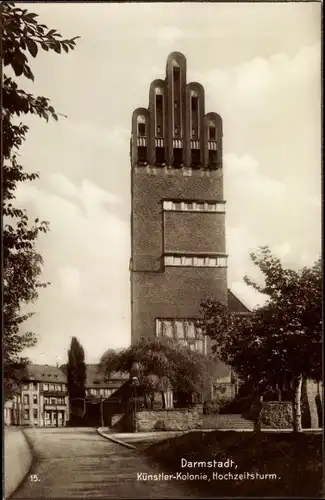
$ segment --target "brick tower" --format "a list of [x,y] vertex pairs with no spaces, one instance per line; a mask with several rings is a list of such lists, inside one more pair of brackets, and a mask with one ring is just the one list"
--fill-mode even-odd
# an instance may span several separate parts
[[204,88],[198,83],[186,83],[186,60],[183,54],[175,52],[168,55],[165,80],[157,79],[151,83],[149,93],[149,108],[137,108],[132,115],[131,156],[131,188],[132,202],[131,225],[131,290],[132,342],[140,337],[161,336],[173,337],[201,352],[206,352],[209,347],[194,323],[198,316],[201,301],[210,296],[227,304],[227,260],[225,238],[225,203],[223,195],[222,142],[222,119],[216,112],[205,113],[205,103]]

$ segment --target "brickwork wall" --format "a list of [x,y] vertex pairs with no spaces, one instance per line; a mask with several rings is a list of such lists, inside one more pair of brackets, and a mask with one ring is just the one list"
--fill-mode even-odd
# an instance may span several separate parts
[[[162,199],[204,200],[208,201],[223,200],[222,183],[223,175],[220,170],[210,172],[208,177],[204,171],[193,171],[192,176],[184,176],[180,170],[172,169],[166,173],[164,169],[157,169],[155,175],[146,174],[146,170],[143,166],[141,170],[134,168],[132,174],[132,265],[133,271],[161,271],[161,259],[164,249],[163,218]],[[196,225],[192,227],[193,240],[197,240],[195,235],[196,231],[200,231],[200,235],[209,241],[213,238],[211,231],[211,220],[205,216],[211,214],[197,213],[192,215],[196,215]],[[183,227],[188,226],[188,213],[182,213],[178,217],[183,216],[183,222],[179,222],[177,233],[181,236]],[[219,229],[221,239],[224,239],[224,232]],[[214,240],[218,239],[215,233]],[[216,229],[220,228],[220,222]]]
[[226,303],[227,299],[227,292],[226,269],[222,268],[192,268],[170,267],[163,273],[133,273],[132,280],[132,294],[133,298],[132,309],[132,334],[134,338],[155,336],[155,318],[194,318],[198,317],[201,301],[209,297],[213,297]]
[[180,212],[172,212],[166,211],[164,214],[164,239],[166,252],[196,252],[201,253],[205,252],[226,253],[225,232],[225,214],[220,213]]

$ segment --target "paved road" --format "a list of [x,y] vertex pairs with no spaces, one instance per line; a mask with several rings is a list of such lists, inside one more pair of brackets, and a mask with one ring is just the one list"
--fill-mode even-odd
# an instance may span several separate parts
[[192,497],[182,484],[178,481],[143,481],[137,480],[137,473],[145,472],[156,474],[160,471],[151,467],[137,452],[113,443],[98,435],[95,429],[78,429],[74,428],[54,429],[26,429],[26,434],[33,446],[36,458],[30,474],[37,475],[38,482],[32,482],[29,475],[20,488],[11,498],[18,499],[39,499],[68,498],[89,499],[106,498],[123,499],[188,498]]

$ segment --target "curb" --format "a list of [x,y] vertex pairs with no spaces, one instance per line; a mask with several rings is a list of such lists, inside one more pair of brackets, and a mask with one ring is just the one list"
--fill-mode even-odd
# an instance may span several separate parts
[[20,429],[25,441],[26,442],[30,457],[30,461],[29,459],[30,464],[28,469],[24,475],[22,477],[17,483],[16,487],[10,492],[6,500],[10,499],[19,489],[25,481],[30,474],[35,464],[36,460],[34,449],[30,440],[27,436],[25,432],[24,428],[21,427]]
[[97,433],[102,437],[106,439],[110,440],[110,441],[123,446],[129,449],[136,450],[138,449],[133,445],[126,443],[114,437],[104,433],[102,429],[103,428],[97,428]]

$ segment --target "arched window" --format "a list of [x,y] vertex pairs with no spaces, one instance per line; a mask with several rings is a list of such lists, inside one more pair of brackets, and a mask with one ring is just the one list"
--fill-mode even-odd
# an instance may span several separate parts
[[199,139],[199,98],[197,91],[191,91],[191,137],[194,141]]
[[217,128],[215,120],[212,120],[208,121],[208,141],[209,157],[208,164],[209,162],[209,167],[213,169],[217,169],[218,167],[218,146],[217,142],[218,138],[217,133]]
[[208,138],[208,140],[212,141],[216,141],[217,139],[216,131],[216,127],[214,123],[210,121],[208,131],[209,131]]
[[146,120],[145,116],[141,115],[140,114],[137,118],[137,135],[140,137],[146,137],[147,133]]
[[182,120],[181,111],[181,70],[180,66],[178,62],[174,60],[172,64],[173,70],[173,104],[174,102],[173,111],[173,134],[174,138],[181,138],[181,118]]
[[147,134],[147,128],[146,117],[142,115],[138,115],[137,120],[137,144],[138,162],[137,160],[138,165],[147,165],[147,142],[146,138]]
[[163,91],[164,90],[159,87],[158,86],[155,90],[155,133],[156,137],[163,137],[164,133],[164,95]]

